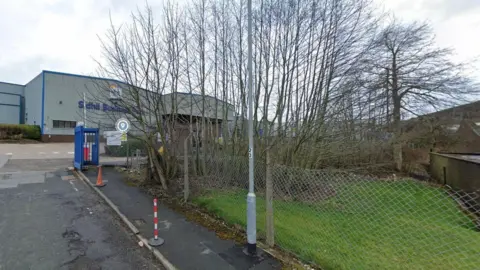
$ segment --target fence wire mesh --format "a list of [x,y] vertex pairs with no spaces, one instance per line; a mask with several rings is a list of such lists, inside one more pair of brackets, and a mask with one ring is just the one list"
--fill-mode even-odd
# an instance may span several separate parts
[[137,139],[130,139],[126,141],[121,143],[121,145],[109,145],[105,142],[100,142],[100,158],[103,164],[114,164],[120,166],[124,166],[130,169],[138,170],[147,163],[147,158],[146,145],[141,141]]
[[[266,163],[262,160],[255,163],[255,190],[257,197],[257,222],[258,238],[294,254],[303,260],[327,269],[477,269],[480,265],[480,192],[462,192],[446,186],[441,186],[412,179],[392,177],[380,178],[362,176],[335,170],[309,170]],[[248,185],[248,158],[223,154],[189,156],[188,169],[192,201],[218,215],[233,225],[246,226],[246,197]],[[267,211],[266,201],[273,200],[273,211]],[[273,216],[273,226],[268,226],[267,216]]]

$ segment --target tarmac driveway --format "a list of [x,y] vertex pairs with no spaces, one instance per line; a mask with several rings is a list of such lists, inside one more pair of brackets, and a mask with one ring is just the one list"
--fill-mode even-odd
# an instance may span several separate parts
[[[0,156],[0,269],[37,269],[41,270],[70,269],[163,269],[146,248],[138,246],[136,238],[124,226],[110,208],[105,205],[102,199],[80,180],[75,179],[65,168],[71,164],[71,159],[33,159],[27,155],[28,159],[12,159],[7,162]],[[11,145],[0,145],[0,150],[17,148]],[[43,152],[59,150],[39,147]],[[25,154],[18,153],[17,157]]]

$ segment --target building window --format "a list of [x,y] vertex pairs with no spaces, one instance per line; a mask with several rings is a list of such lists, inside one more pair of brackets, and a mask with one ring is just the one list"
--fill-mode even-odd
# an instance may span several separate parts
[[53,128],[75,128],[76,126],[76,121],[69,121],[57,120],[53,120]]

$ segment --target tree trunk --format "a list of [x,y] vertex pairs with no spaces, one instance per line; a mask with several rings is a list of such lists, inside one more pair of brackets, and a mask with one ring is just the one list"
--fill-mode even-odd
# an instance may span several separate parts
[[159,178],[163,189],[166,190],[168,189],[166,179],[164,175],[164,173],[158,161],[154,148],[150,148],[150,157],[153,162],[154,167],[156,172],[157,172],[157,175]]
[[398,74],[396,59],[396,55],[394,52],[393,56],[392,67],[392,88],[393,110],[393,124],[394,132],[393,153],[394,161],[396,170],[401,171],[403,167],[402,145],[401,138],[401,113],[400,115],[401,107],[401,96],[399,95]]

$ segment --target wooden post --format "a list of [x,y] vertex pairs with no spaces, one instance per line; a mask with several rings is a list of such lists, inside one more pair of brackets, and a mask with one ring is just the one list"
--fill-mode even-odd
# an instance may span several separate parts
[[270,155],[270,150],[267,145],[266,158],[266,242],[268,246],[273,247],[274,245],[274,225],[273,204],[273,187],[272,170],[271,172],[272,167]]

